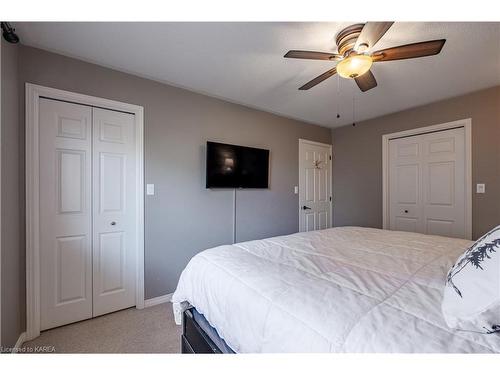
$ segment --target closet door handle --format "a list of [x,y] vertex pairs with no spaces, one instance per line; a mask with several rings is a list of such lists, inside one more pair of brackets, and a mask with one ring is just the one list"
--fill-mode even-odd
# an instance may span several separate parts
[[115,220],[114,222],[113,220],[110,224],[110,225],[115,226],[116,224]]

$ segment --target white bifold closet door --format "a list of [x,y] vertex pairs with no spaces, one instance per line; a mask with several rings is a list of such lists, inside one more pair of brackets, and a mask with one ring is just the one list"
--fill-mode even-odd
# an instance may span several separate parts
[[389,177],[390,229],[461,238],[466,238],[466,185],[465,132],[464,127],[460,128],[389,140]]
[[41,329],[43,330],[108,313],[135,305],[136,245],[135,208],[135,140],[134,115],[99,108],[47,99],[40,99],[39,111],[40,121],[40,234],[40,285]]

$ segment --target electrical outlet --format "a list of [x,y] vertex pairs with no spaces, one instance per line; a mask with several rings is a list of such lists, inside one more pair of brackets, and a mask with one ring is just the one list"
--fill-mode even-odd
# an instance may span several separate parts
[[484,194],[485,192],[485,185],[484,183],[480,183],[476,185],[476,193],[480,194]]

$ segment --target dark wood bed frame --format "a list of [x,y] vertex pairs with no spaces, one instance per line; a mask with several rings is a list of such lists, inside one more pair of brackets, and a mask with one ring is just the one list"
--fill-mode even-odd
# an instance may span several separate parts
[[202,329],[198,323],[194,319],[191,309],[189,309],[183,312],[181,343],[181,354],[222,354],[222,351],[218,347]]

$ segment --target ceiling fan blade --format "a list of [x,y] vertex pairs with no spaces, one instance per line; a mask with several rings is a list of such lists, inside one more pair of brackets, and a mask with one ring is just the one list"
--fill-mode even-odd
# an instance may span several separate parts
[[372,58],[374,62],[398,60],[415,58],[435,55],[439,54],[447,39],[435,40],[415,43],[399,46],[377,51],[372,54]]
[[315,86],[330,77],[336,74],[336,68],[333,68],[317,77],[300,87],[299,90],[307,90]]
[[365,49],[368,48],[372,48],[376,44],[392,25],[395,22],[367,22],[363,27],[361,32],[355,44],[354,49],[359,52],[364,52],[359,50],[360,45],[366,45]]
[[330,61],[335,60],[342,58],[342,56],[337,54],[331,53],[320,52],[310,51],[292,50],[287,52],[284,56],[286,58],[310,59],[315,60],[326,60]]
[[358,86],[362,92],[368,91],[369,90],[377,86],[377,82],[372,72],[369,70],[364,74],[360,76],[355,78],[355,81]]

